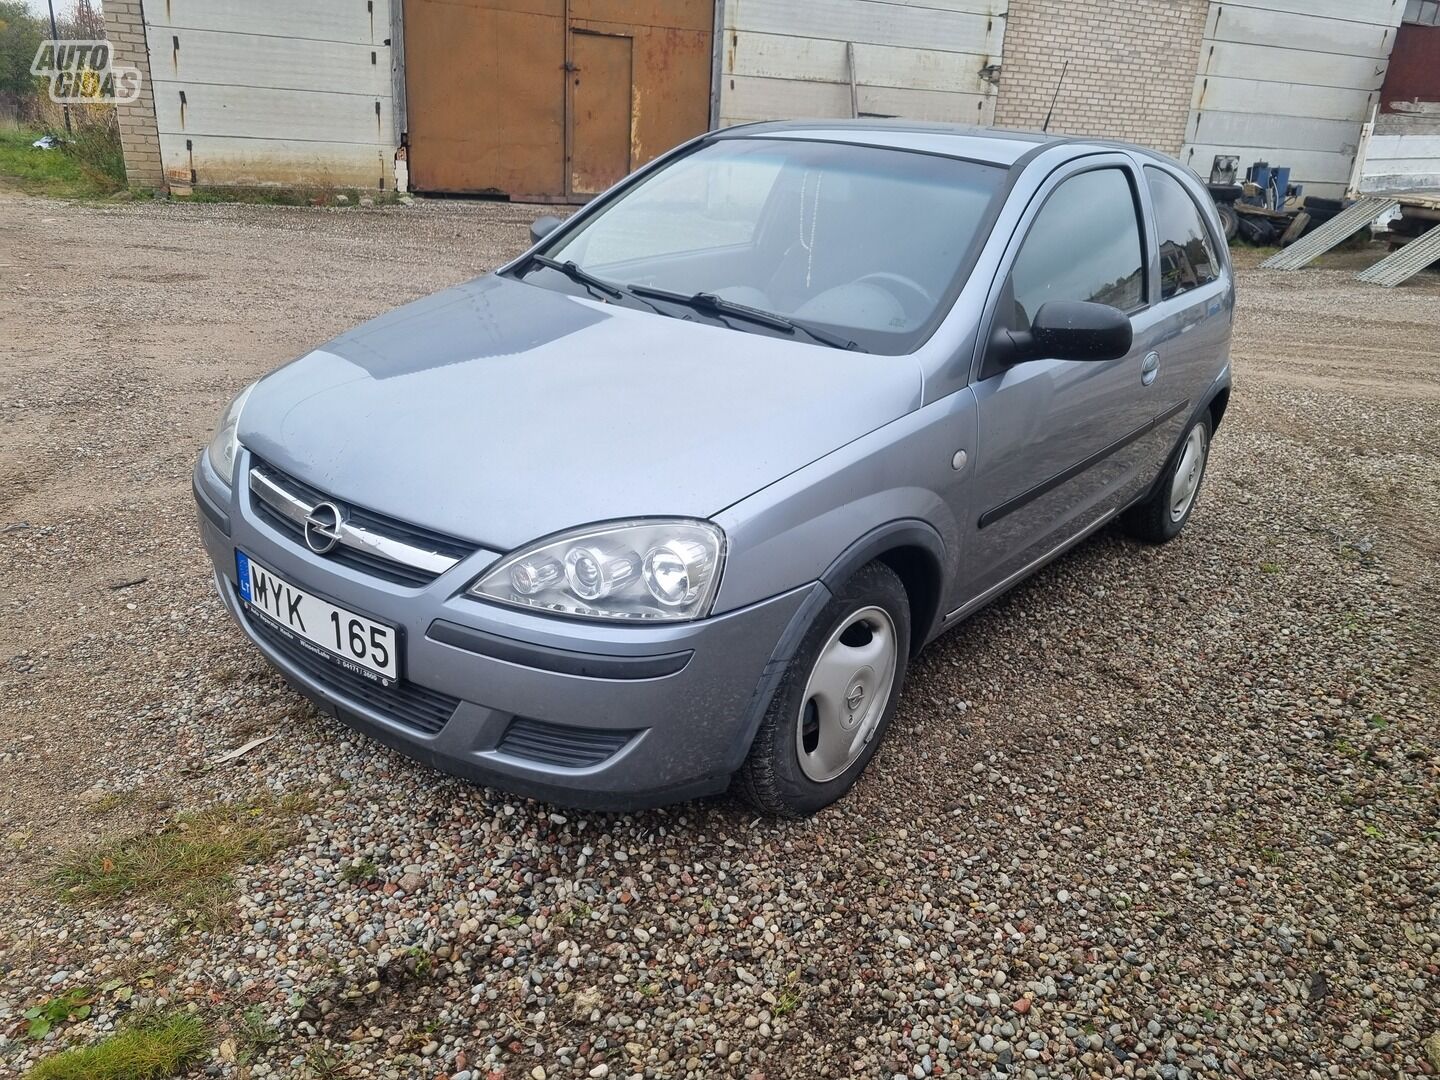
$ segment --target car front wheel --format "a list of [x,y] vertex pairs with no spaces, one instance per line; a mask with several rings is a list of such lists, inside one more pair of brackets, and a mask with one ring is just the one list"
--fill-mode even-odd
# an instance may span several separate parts
[[862,568],[838,590],[808,630],[777,689],[737,779],[737,790],[758,809],[780,817],[804,817],[843,797],[873,757],[897,707],[908,661],[910,641],[909,603],[902,583],[890,567],[876,561]]

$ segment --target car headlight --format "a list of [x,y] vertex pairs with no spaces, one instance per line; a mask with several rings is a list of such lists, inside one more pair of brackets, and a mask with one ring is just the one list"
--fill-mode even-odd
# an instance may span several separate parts
[[640,520],[587,527],[555,537],[501,559],[468,590],[471,596],[562,615],[629,621],[674,621],[699,619],[709,613],[718,586],[725,552],[724,534],[714,524],[693,520]]
[[233,485],[235,463],[239,449],[238,426],[245,403],[256,384],[252,383],[241,391],[228,406],[207,449],[208,460],[214,470],[226,484]]

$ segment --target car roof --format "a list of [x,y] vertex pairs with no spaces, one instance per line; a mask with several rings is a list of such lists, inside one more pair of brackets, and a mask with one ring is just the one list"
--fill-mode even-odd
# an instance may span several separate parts
[[1092,149],[1125,149],[1158,160],[1170,160],[1150,149],[1116,141],[934,122],[863,118],[839,120],[796,120],[763,122],[740,125],[716,132],[715,136],[729,138],[784,138],[841,142],[924,152],[987,163],[1008,168],[1033,151],[1043,147],[1064,145],[1074,147],[1077,153]]

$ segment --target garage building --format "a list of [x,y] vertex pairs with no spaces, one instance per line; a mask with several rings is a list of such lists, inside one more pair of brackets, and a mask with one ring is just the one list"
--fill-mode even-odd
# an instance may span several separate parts
[[1342,194],[1401,36],[1423,19],[1429,0],[725,0],[250,0],[106,0],[105,14],[118,61],[142,68],[149,91],[120,115],[131,181],[144,186],[290,184],[493,195],[526,200],[581,202],[680,141],[712,127],[772,118],[880,116],[1032,128],[1126,138],[1179,156],[1203,175],[1217,153],[1287,165],[1310,194]]

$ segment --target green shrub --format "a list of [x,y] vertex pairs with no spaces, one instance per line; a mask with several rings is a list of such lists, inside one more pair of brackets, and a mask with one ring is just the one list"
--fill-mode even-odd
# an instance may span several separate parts
[[112,114],[102,121],[79,126],[68,136],[55,133],[66,140],[62,149],[84,176],[100,191],[111,192],[125,188],[127,179],[123,153],[118,126]]

